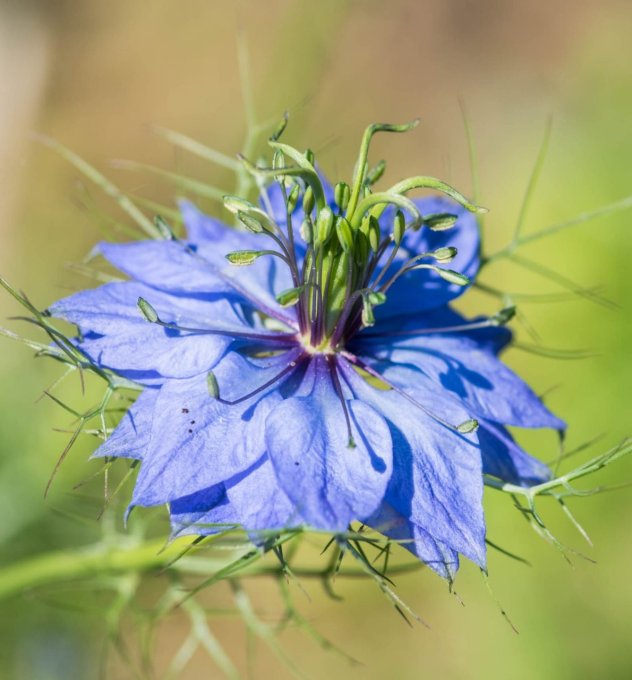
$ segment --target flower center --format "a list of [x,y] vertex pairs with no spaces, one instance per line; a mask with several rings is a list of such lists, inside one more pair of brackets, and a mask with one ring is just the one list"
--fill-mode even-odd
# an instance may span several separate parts
[[269,141],[274,153],[271,167],[262,167],[241,159],[261,186],[271,179],[276,183],[268,191],[262,190],[262,209],[239,197],[225,196],[224,204],[251,233],[267,237],[274,247],[258,250],[245,250],[228,253],[227,258],[233,265],[248,266],[263,256],[280,258],[288,268],[293,286],[277,293],[277,300],[282,307],[295,307],[302,343],[309,353],[331,354],[339,350],[357,331],[375,324],[374,308],[386,302],[389,289],[401,276],[415,269],[430,269],[451,283],[465,285],[470,282],[464,275],[438,265],[451,261],[456,256],[456,249],[448,247],[406,258],[402,247],[407,231],[420,229],[445,230],[456,224],[457,216],[448,213],[421,215],[418,206],[405,195],[413,189],[433,189],[444,193],[472,212],[484,212],[447,184],[431,177],[419,176],[402,181],[385,191],[373,192],[373,186],[382,176],[385,166],[383,162],[371,169],[368,164],[369,144],[376,132],[404,132],[416,126],[416,122],[403,125],[370,125],[364,133],[352,183],[339,182],[329,197],[314,164],[314,154],[310,151],[302,152],[278,141],[282,129]]

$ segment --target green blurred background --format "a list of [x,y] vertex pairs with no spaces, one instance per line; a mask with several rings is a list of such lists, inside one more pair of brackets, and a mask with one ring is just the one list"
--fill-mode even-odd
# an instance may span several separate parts
[[[241,148],[246,126],[238,73],[237,32],[243,33],[250,50],[256,108],[260,120],[291,111],[288,141],[313,148],[330,178],[349,178],[361,132],[370,121],[399,122],[420,115],[423,125],[407,137],[381,137],[372,158],[388,158],[388,181],[410,174],[434,174],[471,194],[472,184],[459,99],[465,103],[477,148],[482,203],[492,209],[486,224],[490,251],[508,242],[549,115],[553,115],[553,137],[525,228],[531,231],[632,194],[632,6],[627,0],[524,2],[457,0],[322,1],[136,0],[0,1],[0,271],[41,307],[85,283],[65,267],[83,258],[100,235],[94,221],[78,205],[77,173],[58,157],[29,140],[33,130],[53,136],[101,168],[126,190],[169,202],[173,192],[155,179],[107,168],[109,158],[130,158],[185,172],[229,189],[227,174],[184,157],[151,133],[150,124],[173,128],[232,155]],[[307,584],[312,601],[296,595],[302,612],[322,631],[365,664],[354,669],[293,631],[281,639],[310,678],[631,678],[632,671],[631,495],[625,490],[576,501],[572,506],[596,543],[591,550],[553,507],[546,513],[561,538],[591,555],[597,565],[575,558],[571,568],[556,550],[536,537],[505,497],[489,492],[487,506],[490,538],[532,560],[531,568],[491,553],[490,572],[493,589],[521,633],[515,634],[501,616],[475,568],[465,564],[456,585],[465,607],[431,573],[420,572],[398,579],[398,591],[433,627],[408,629],[371,583],[339,583],[343,604],[328,599],[317,584]],[[600,219],[528,248],[523,252],[586,287],[598,286],[618,307],[611,309],[580,299],[543,305],[523,304],[522,310],[547,347],[596,349],[599,355],[582,361],[555,361],[511,349],[506,358],[569,424],[569,448],[603,435],[590,451],[603,451],[630,433],[632,211]],[[99,538],[98,485],[75,493],[72,486],[97,470],[88,460],[89,443],[74,449],[46,500],[42,491],[67,437],[52,430],[69,425],[69,418],[49,400],[34,401],[60,371],[52,362],[33,361],[30,350],[2,338],[0,349],[0,563],[8,564],[43,551],[86,544]],[[52,592],[37,592],[0,604],[0,677],[15,680],[96,679],[103,635],[103,611],[98,599],[79,584]],[[560,288],[516,267],[500,266],[485,275],[488,283],[508,291],[558,292]],[[158,630],[157,670],[167,663],[185,624],[176,613]],[[245,640],[238,623],[218,621],[217,628],[232,657],[243,660]],[[267,650],[260,648],[252,664],[253,678],[290,677]],[[556,456],[555,437],[536,433],[521,439],[545,461]],[[220,677],[206,656],[198,654],[182,677],[194,679]],[[599,477],[605,483],[632,478],[632,461],[623,461]],[[255,587],[259,605],[273,613],[272,589],[262,581]],[[471,312],[494,309],[492,301],[472,293],[463,307]],[[122,662],[109,661],[108,679],[134,678]],[[5,318],[19,311],[6,294],[0,297],[2,325]],[[518,323],[519,336],[531,340]]]

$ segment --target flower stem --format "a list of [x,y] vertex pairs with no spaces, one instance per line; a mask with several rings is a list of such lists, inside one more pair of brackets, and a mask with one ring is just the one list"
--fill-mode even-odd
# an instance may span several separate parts
[[[191,546],[196,537],[183,537],[166,545],[162,539],[124,545],[109,545],[100,543],[86,547],[52,552],[26,559],[0,569],[0,601],[15,597],[35,588],[72,583],[78,580],[116,576],[132,573],[142,574],[168,570],[187,575],[208,576],[219,571],[236,558],[232,551],[220,558],[201,556],[183,555]],[[258,560],[247,567],[235,573],[234,578],[258,576],[281,576],[285,573],[282,566],[277,564],[263,564]],[[299,578],[327,578],[327,572],[322,568],[292,567],[292,573]],[[422,568],[422,564],[416,561],[392,566],[388,574],[403,573]],[[340,569],[337,577],[356,578],[365,577],[365,571],[357,568]],[[251,551],[253,546],[245,545],[242,551]]]

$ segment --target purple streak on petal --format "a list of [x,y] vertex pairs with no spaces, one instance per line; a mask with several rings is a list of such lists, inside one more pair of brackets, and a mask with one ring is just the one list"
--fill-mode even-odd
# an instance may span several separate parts
[[[424,252],[430,252],[440,247],[449,246],[456,247],[459,252],[449,267],[473,279],[478,271],[480,242],[478,226],[473,215],[451,200],[441,197],[431,197],[414,200],[424,216],[436,213],[450,213],[459,216],[455,226],[445,231],[434,232],[427,227],[421,227],[418,231],[407,230],[400,249],[392,265],[382,281],[388,280],[401,266],[404,261]],[[433,271],[421,269],[406,273],[388,290],[386,303],[375,309],[376,318],[380,322],[394,316],[423,312],[444,305],[449,301],[463,294],[467,288],[446,281]],[[384,233],[391,232],[393,211],[387,210],[381,220]],[[375,275],[382,270],[378,266]],[[390,249],[385,253],[385,262]]]
[[305,381],[311,384],[309,396],[294,396],[276,405],[266,420],[266,438],[267,449],[282,487],[304,520],[314,527],[336,531],[346,530],[351,520],[371,514],[381,502],[392,471],[392,447],[388,427],[377,411],[358,400],[348,400],[347,403],[355,447],[348,446],[348,434],[343,411],[331,381],[330,371],[323,356],[316,356],[311,362]]
[[436,384],[438,388],[458,397],[473,416],[519,427],[565,429],[565,424],[548,410],[527,384],[507,367],[493,354],[475,340],[464,335],[435,334],[412,337],[388,338],[383,344],[363,343],[360,349],[371,353],[361,357],[371,364],[380,361],[389,361],[395,364],[412,366]]
[[[189,379],[171,380],[163,384],[156,402],[150,445],[143,461],[134,492],[133,505],[155,505],[191,494],[200,489],[221,483],[248,468],[265,452],[264,423],[269,412],[281,399],[276,386],[236,406],[227,406],[210,395],[206,374]],[[217,367],[214,372],[221,393],[234,397],[252,390],[278,371],[283,362],[290,360],[289,354],[268,358],[264,364],[250,361],[235,353],[230,353]]]
[[362,379],[348,362],[342,360],[338,363],[348,383],[357,398],[379,410],[389,424],[393,441],[393,474],[384,498],[394,509],[450,548],[463,554],[482,567],[486,564],[485,529],[482,504],[483,483],[480,450],[474,434],[463,436],[443,426],[419,410],[414,408],[400,395],[391,390],[378,390]]

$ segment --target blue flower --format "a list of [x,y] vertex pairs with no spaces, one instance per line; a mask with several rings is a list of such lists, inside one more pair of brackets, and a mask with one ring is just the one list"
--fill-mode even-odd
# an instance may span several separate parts
[[[449,306],[475,276],[479,265],[479,239],[474,206],[449,186],[428,178],[414,178],[386,192],[372,193],[370,176],[362,156],[352,186],[341,183],[333,190],[314,169],[311,158],[277,142],[275,168],[254,171],[277,180],[264,191],[261,207],[231,196],[225,202],[246,228],[234,229],[200,212],[191,202],[180,203],[187,237],[98,246],[101,254],[130,279],[79,292],[52,305],[50,313],[77,325],[81,332],[75,344],[94,363],[141,385],[143,391],[95,456],[141,460],[131,506],[169,505],[174,533],[209,534],[229,525],[242,525],[257,542],[259,533],[300,526],[341,533],[358,520],[399,541],[445,578],[454,576],[460,554],[485,567],[485,526],[482,502],[484,474],[526,486],[549,478],[549,469],[517,446],[505,426],[561,429],[565,425],[547,410],[529,387],[497,358],[511,337],[500,316],[467,320]],[[448,195],[411,201],[404,193],[419,186],[438,189]],[[295,165],[279,164],[280,155]]]

